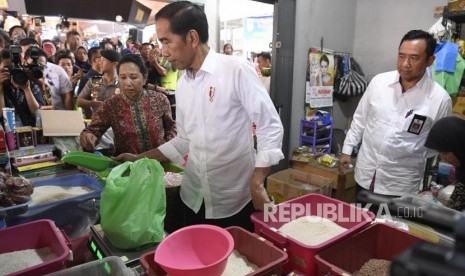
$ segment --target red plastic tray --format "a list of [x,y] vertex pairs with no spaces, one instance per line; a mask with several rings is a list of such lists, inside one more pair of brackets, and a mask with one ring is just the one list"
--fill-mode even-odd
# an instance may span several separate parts
[[351,274],[360,269],[364,263],[374,258],[378,259],[393,260],[395,257],[422,240],[422,239],[415,236],[405,231],[397,229],[387,225],[376,223],[353,236],[336,243],[328,248],[320,252],[315,258],[315,262],[318,268],[318,275],[346,275]]
[[43,275],[66,268],[65,263],[66,260],[70,254],[69,243],[62,232],[56,227],[53,221],[49,220],[38,220],[36,221],[0,230],[0,254],[29,249],[40,249],[48,246],[57,257],[55,259],[47,261],[35,266],[15,272],[8,275],[34,276]]
[[[340,240],[350,236],[364,228],[371,223],[375,216],[373,213],[341,201],[319,194],[309,194],[278,204],[275,216],[278,221],[273,221],[265,217],[265,212],[257,212],[251,215],[252,222],[254,223],[255,233],[265,238],[270,241],[279,248],[285,249],[289,256],[289,261],[284,267],[284,273],[286,274],[294,270],[310,275],[316,275],[316,266],[314,262],[314,256],[319,252]],[[328,206],[335,206],[335,213],[337,216],[334,222],[340,226],[348,230],[327,241],[316,246],[308,246],[299,242],[291,237],[286,236],[277,231],[280,227],[291,220],[310,215],[326,217],[324,212],[318,212],[324,210]],[[305,206],[303,214],[297,215],[292,219],[290,213],[296,205]],[[287,218],[289,220],[280,221],[279,217]],[[362,216],[363,212],[367,216]],[[353,220],[350,216],[353,215]]]
[[[271,243],[265,240],[261,240],[259,236],[253,233],[251,233],[239,227],[230,227],[226,228],[234,238],[234,247],[251,262],[257,265],[260,268],[246,276],[258,275],[262,276],[269,275],[281,275],[283,266],[287,261],[288,257],[286,253],[276,247]],[[167,275],[154,261],[154,252],[150,252],[141,256],[140,262],[148,276],[163,276]]]

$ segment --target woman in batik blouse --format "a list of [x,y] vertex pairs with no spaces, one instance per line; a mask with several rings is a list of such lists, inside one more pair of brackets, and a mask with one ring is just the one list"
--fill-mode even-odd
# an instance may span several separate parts
[[80,141],[82,148],[87,151],[94,151],[102,135],[108,128],[112,127],[114,134],[114,139],[115,155],[122,153],[131,153],[138,154],[157,147],[175,137],[176,135],[176,129],[175,122],[172,118],[170,103],[165,95],[157,92],[144,89],[147,77],[147,69],[139,56],[134,54],[127,54],[122,58],[117,67],[120,86],[120,93],[106,100],[98,110],[92,117],[91,123],[81,132]]

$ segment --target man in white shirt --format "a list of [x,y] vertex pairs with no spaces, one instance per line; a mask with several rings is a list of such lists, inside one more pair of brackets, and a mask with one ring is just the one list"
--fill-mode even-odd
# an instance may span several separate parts
[[[276,110],[251,63],[242,59],[216,53],[208,47],[208,24],[205,14],[201,8],[187,1],[170,3],[159,11],[155,17],[158,37],[162,45],[162,55],[178,68],[187,72],[179,79],[176,92],[176,122],[178,130],[178,136],[156,149],[135,156],[127,154],[119,155],[116,160],[132,160],[148,157],[163,161],[182,162],[185,155],[189,155],[181,187],[181,199],[187,207],[186,216],[187,224],[207,223],[225,227],[237,224],[252,231],[252,226],[249,216],[254,209],[263,210],[264,204],[270,202],[263,183],[272,165],[276,164],[284,157],[281,149],[283,133],[283,127]],[[253,148],[253,140],[250,128],[251,122],[256,122],[258,143],[257,154]]]
[[373,193],[391,196],[414,195],[418,194],[424,171],[426,159],[431,155],[424,146],[428,134],[433,124],[440,118],[451,115],[451,100],[447,92],[429,77],[426,72],[426,68],[432,65],[435,58],[433,54],[437,43],[430,34],[420,30],[411,30],[402,38],[399,48],[397,62],[397,71],[379,74],[373,78],[361,100],[354,114],[352,123],[345,140],[340,161],[340,167],[341,173],[351,161],[350,156],[354,147],[362,142],[355,169],[355,179],[360,187]]

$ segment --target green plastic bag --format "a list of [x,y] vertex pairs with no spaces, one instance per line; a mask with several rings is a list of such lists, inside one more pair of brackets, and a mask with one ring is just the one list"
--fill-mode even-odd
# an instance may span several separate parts
[[164,238],[164,221],[166,210],[166,198],[163,177],[164,170],[158,161],[145,158],[133,162],[126,162],[112,169],[106,181],[106,185],[101,195],[101,206],[100,210],[101,220],[101,225],[105,235],[115,247],[122,249],[132,249],[140,247],[147,244],[159,243]]

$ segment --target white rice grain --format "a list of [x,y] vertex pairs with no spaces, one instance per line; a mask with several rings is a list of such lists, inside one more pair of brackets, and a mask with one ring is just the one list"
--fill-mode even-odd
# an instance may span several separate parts
[[226,268],[222,275],[223,276],[241,276],[246,275],[258,269],[258,266],[248,261],[246,257],[238,252],[237,250],[233,250],[233,251],[229,257],[227,263]]
[[30,206],[38,205],[52,202],[66,199],[86,194],[93,191],[93,190],[87,187],[83,186],[66,187],[49,185],[39,186],[34,188],[34,192],[31,196],[32,198],[32,202]]
[[347,230],[347,229],[342,227],[335,223],[325,218],[314,216],[304,216],[292,221],[285,224],[278,230],[288,236],[308,246],[315,246],[320,244],[331,239]]
[[34,249],[29,249],[0,254],[0,275],[5,275],[25,269],[42,263],[56,258],[57,256],[48,248]]

